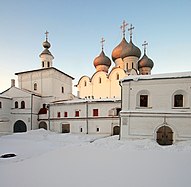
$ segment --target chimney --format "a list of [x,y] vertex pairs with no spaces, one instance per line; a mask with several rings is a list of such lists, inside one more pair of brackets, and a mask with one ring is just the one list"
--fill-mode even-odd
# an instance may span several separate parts
[[15,87],[15,79],[11,79],[11,87]]

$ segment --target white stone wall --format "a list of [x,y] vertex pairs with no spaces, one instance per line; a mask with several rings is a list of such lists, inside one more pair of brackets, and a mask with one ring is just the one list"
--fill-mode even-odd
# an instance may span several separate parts
[[[119,126],[119,117],[114,113],[111,113],[110,110],[121,107],[121,105],[120,101],[101,101],[85,100],[87,101],[80,100],[80,102],[78,101],[68,101],[62,103],[52,104],[50,107],[50,126],[52,131],[61,132],[62,132],[62,124],[70,124],[70,132],[73,133],[78,133],[99,134],[106,134],[111,135],[113,132],[113,127],[115,126]],[[47,125],[48,123],[48,114],[46,115],[42,115],[44,116],[39,115],[40,121],[46,121]],[[93,109],[98,109],[98,116],[96,117],[93,116]],[[79,117],[75,117],[75,111],[79,111]],[[64,118],[64,112],[67,112],[68,116]],[[60,117],[58,117],[58,112],[60,112]],[[111,116],[111,114],[115,114],[115,115]],[[82,127],[82,131],[81,133],[81,129]]]
[[[156,133],[159,127],[166,125],[170,127],[173,131],[173,140],[191,139],[191,78],[167,78],[169,79],[162,78],[150,80],[148,76],[148,80],[143,80],[134,78],[134,80],[122,82],[122,100],[121,123],[121,138],[147,138],[156,139]],[[179,93],[184,94],[184,103],[183,107],[174,107],[173,103],[174,101],[174,94]],[[149,99],[148,107],[140,107],[139,102],[140,94],[147,94]]]
[[[32,71],[19,74],[18,73],[18,78],[19,88],[29,90],[43,96],[53,96],[54,98],[54,100],[61,99],[71,99],[72,89],[72,78],[60,72],[53,68],[47,68],[49,69],[44,69],[36,71]],[[35,82],[37,85],[37,90],[34,90],[34,86]],[[64,90],[63,94],[62,92],[62,86]]]
[[[119,84],[119,80],[125,77],[126,75],[124,70],[120,68],[113,68],[113,69],[108,75],[106,72],[100,71],[102,72],[97,72],[93,75],[91,79],[89,77],[85,76],[84,76],[80,79],[78,84],[77,86],[80,98],[88,98],[88,97],[97,99],[102,98],[121,98],[121,89]],[[117,79],[117,74],[119,75],[119,79]],[[100,84],[100,80],[101,78],[101,82]]]

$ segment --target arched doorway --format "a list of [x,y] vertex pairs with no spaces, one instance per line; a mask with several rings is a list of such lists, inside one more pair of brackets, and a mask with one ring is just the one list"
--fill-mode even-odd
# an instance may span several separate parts
[[70,124],[62,124],[62,133],[70,133]]
[[118,126],[114,126],[113,129],[113,135],[119,135],[120,133],[120,127]]
[[25,123],[21,120],[18,120],[14,125],[14,133],[21,132],[26,132],[27,131],[27,127]]
[[39,129],[42,128],[46,130],[47,130],[47,126],[46,122],[40,122],[39,127]]
[[157,131],[157,139],[156,139],[158,144],[161,145],[172,145],[173,143],[173,132],[171,128],[167,126],[164,126],[160,127]]

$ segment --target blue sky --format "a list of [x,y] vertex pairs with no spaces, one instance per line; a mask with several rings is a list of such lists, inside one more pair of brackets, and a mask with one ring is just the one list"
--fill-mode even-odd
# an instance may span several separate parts
[[[147,53],[149,57],[153,60],[155,64],[152,73],[191,71],[191,60],[190,56],[191,44],[191,0],[162,0],[158,1],[150,0],[120,0],[116,1],[102,0],[64,0],[60,1],[56,0],[16,0],[1,1],[0,10],[0,62],[1,66],[0,87],[0,92],[9,87],[11,78],[17,79],[14,73],[28,70],[37,69],[41,67],[39,55],[43,49],[42,43],[45,39],[44,31],[49,30],[49,40],[52,46],[50,50],[54,56],[54,66],[62,71],[75,77],[74,83],[75,85],[82,75],[86,75],[91,76],[95,71],[93,64],[94,58],[99,55],[101,48],[100,40],[103,36],[106,41],[104,46],[104,50],[107,56],[111,58],[112,51],[120,42],[122,38],[122,33],[120,29],[123,20],[129,23],[132,23],[135,28],[133,32],[133,43],[143,51],[142,46],[144,39],[149,43]],[[129,33],[126,31],[126,39],[129,40]]]

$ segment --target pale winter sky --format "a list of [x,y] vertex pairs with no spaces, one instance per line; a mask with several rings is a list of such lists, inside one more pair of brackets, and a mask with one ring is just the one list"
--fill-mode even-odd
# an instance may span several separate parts
[[[104,50],[107,56],[111,58],[112,51],[120,42],[122,38],[122,34],[120,27],[124,19],[135,27],[133,31],[133,43],[143,51],[142,46],[144,39],[149,43],[148,47],[147,54],[155,63],[152,73],[191,71],[191,65],[190,53],[191,45],[191,0],[162,0],[158,1],[148,0],[120,0],[116,1],[102,0],[47,0],[7,0],[0,3],[0,61],[1,65],[0,88],[0,92],[10,87],[11,78],[17,79],[14,73],[28,70],[37,69],[41,67],[39,56],[43,49],[42,43],[45,39],[44,31],[49,30],[49,41],[52,46],[50,50],[55,57],[53,65],[62,71],[76,78],[74,82],[75,85],[82,75],[86,75],[91,76],[95,71],[93,64],[94,58],[99,55],[101,48],[100,40],[103,36],[106,41],[104,46]],[[127,42],[129,40],[129,34],[127,30],[126,35]]]

